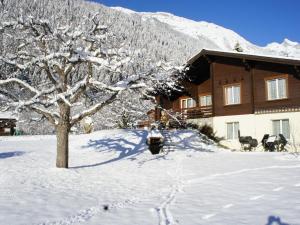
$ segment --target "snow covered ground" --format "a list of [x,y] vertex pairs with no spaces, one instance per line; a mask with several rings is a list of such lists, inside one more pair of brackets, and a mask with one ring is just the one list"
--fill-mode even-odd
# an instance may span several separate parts
[[260,152],[246,153],[223,150],[216,146],[203,143],[197,134],[191,131],[175,131],[170,134],[172,141],[167,148],[170,152],[159,155],[151,155],[145,144],[147,132],[142,130],[111,130],[97,132],[87,135],[71,136],[70,151],[70,169],[55,169],[55,136],[0,137],[0,225],[9,225],[42,224],[47,225],[78,224],[155,225],[176,224],[189,225],[202,224],[217,225],[266,224],[270,225],[285,224],[300,224],[300,157],[287,153],[264,153]]

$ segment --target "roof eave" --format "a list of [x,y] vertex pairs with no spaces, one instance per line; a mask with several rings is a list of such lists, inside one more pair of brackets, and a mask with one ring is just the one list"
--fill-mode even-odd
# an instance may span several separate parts
[[201,51],[190,59],[188,60],[187,64],[190,65],[192,64],[198,59],[202,56],[208,55],[211,56],[215,56],[233,58],[247,60],[251,61],[270,62],[268,63],[282,64],[294,66],[300,66],[300,60],[294,59],[275,57],[259,55],[254,55],[242,53],[229,52],[225,52],[213,50],[202,49]]

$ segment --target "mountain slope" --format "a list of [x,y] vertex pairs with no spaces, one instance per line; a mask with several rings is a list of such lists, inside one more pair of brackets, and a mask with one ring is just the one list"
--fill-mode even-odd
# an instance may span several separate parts
[[280,44],[278,43],[271,43],[264,47],[261,47],[253,44],[235,32],[229,29],[219,26],[215,24],[202,21],[198,22],[168,13],[162,12],[153,13],[149,12],[137,12],[120,7],[111,7],[114,9],[127,14],[133,14],[141,16],[145,20],[151,20],[155,19],[170,26],[174,30],[194,38],[201,42],[204,46],[204,48],[221,50],[226,51],[232,51],[237,43],[240,45],[245,52],[254,54],[258,54],[294,57],[300,58],[300,44],[286,39]]
[[285,40],[281,43],[274,42],[269,44],[264,48],[269,49],[273,51],[278,52],[281,54],[279,55],[284,55],[288,57],[295,57],[300,58],[300,43],[291,41],[287,39],[283,39]]

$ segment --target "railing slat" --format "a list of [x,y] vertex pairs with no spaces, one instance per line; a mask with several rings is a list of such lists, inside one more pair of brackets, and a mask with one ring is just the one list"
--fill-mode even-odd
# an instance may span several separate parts
[[185,108],[172,110],[174,114],[175,113],[178,113],[182,119],[189,119],[204,118],[211,117],[212,115],[212,106],[202,106],[204,107],[199,107]]

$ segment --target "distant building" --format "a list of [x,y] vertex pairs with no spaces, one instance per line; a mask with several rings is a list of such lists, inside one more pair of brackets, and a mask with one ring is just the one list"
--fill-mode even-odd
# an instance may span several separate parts
[[13,135],[15,132],[16,123],[17,121],[14,116],[7,112],[0,112],[0,136],[6,136]]
[[[294,145],[300,146],[300,60],[285,58],[244,54],[243,53],[214,51],[208,50],[202,50],[201,52],[188,61],[188,67],[187,78],[181,82],[186,91],[180,93],[175,92],[167,96],[162,94],[156,96],[157,101],[160,106],[168,111],[170,114],[179,115],[181,119],[201,125],[207,124],[213,128],[217,136],[224,137],[223,144],[233,148],[239,148],[240,144],[238,140],[238,130],[240,130],[242,136],[251,136],[255,138],[259,141],[263,138],[264,134],[276,135],[281,133]],[[156,119],[160,119],[161,113],[157,110]]]
[[151,124],[155,123],[156,111],[153,109],[152,109],[148,111],[147,114],[147,119],[143,120],[137,122],[137,128],[150,128],[151,126]]

